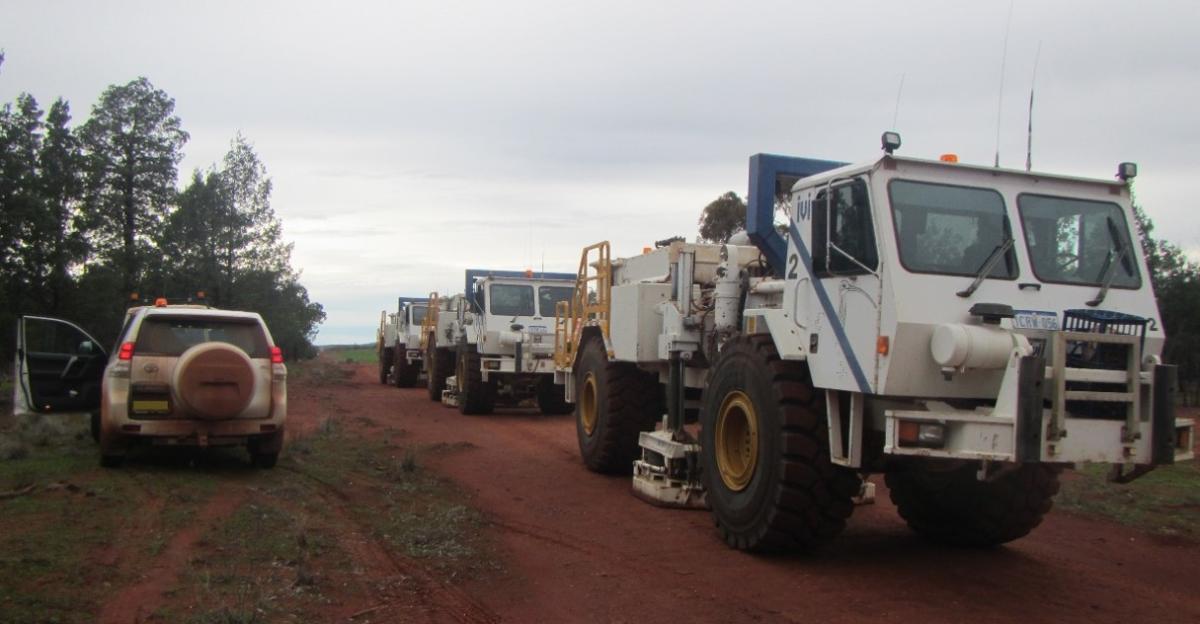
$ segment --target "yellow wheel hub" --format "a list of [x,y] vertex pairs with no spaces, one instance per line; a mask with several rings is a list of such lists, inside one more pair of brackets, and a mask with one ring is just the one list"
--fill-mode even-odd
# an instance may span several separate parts
[[752,402],[746,394],[740,391],[731,391],[722,402],[717,415],[714,440],[715,454],[718,472],[725,486],[733,491],[740,491],[746,488],[752,479],[757,465],[759,425],[756,411]]
[[594,373],[589,372],[585,377],[579,401],[579,417],[585,432],[589,436],[593,433],[598,419],[597,412],[597,385]]

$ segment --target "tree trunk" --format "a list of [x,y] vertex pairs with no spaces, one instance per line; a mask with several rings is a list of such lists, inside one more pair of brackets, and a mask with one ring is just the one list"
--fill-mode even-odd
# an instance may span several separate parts
[[127,173],[126,175],[123,199],[123,210],[124,214],[123,233],[124,254],[125,266],[124,285],[126,296],[136,291],[136,276],[137,268],[135,244],[136,224],[136,219],[134,199],[134,181],[132,173]]

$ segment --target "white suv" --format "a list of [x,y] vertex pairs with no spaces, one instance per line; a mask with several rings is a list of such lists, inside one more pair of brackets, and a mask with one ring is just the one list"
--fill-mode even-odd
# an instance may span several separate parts
[[106,355],[95,340],[70,322],[40,317],[21,317],[18,334],[16,412],[92,411],[92,430],[100,445],[102,466],[119,466],[131,444],[141,442],[160,445],[217,446],[245,444],[256,467],[274,467],[283,444],[286,413],[286,370],[280,349],[274,345],[265,323],[257,313],[221,310],[198,305],[168,305],[161,299],[155,305],[130,308],[113,354]]

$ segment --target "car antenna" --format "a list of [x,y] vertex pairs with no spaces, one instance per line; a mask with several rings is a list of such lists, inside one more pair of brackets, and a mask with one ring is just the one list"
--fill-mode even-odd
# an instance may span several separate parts
[[997,111],[996,136],[996,147],[995,152],[994,167],[999,168],[1000,164],[1000,143],[1001,117],[1003,97],[1004,82],[1006,66],[1008,40],[1011,27],[1011,21],[1015,0],[1010,0],[1010,4],[1004,37],[998,96]]
[[898,115],[905,78],[905,73],[902,73],[899,84],[894,108],[893,121],[891,127],[893,131],[897,130]]
[[1026,171],[1031,171],[1032,137],[1033,128],[1032,121],[1034,102],[1034,93],[1036,82],[1036,76],[1042,42],[1043,41],[1039,40],[1035,58],[1031,80],[1028,115],[1027,146]]

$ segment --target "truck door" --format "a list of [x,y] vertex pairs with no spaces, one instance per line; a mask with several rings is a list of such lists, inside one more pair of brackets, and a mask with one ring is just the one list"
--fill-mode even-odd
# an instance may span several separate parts
[[813,200],[811,228],[811,266],[812,286],[807,307],[810,317],[810,359],[821,364],[812,367],[814,380],[819,387],[869,393],[875,385],[881,287],[880,266],[868,184],[865,177],[834,181],[818,191]]
[[94,338],[77,326],[64,320],[24,315],[18,319],[16,361],[17,383],[15,407],[18,413],[37,412],[41,413],[87,411],[98,409],[100,402],[100,386],[108,355]]

